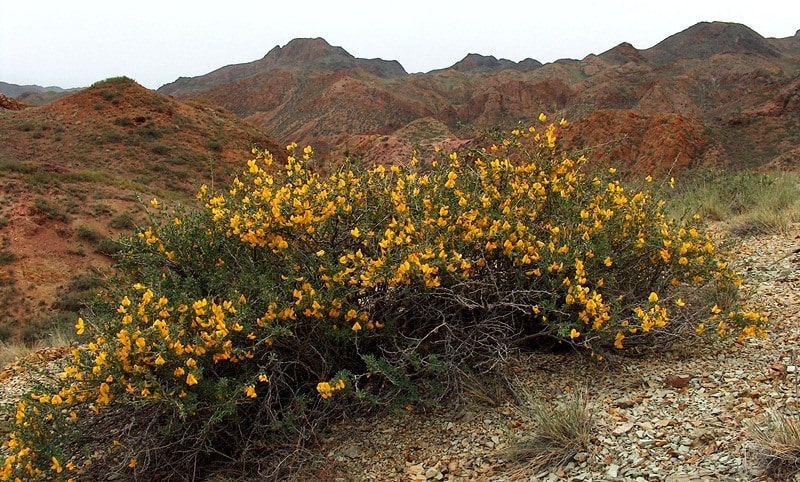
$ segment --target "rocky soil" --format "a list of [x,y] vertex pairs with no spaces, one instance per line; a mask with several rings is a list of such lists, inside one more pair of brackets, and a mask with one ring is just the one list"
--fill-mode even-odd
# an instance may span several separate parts
[[509,449],[532,428],[513,401],[444,407],[425,417],[412,411],[398,416],[348,420],[334,427],[318,448],[325,456],[315,478],[346,481],[422,481],[429,480],[480,481],[711,481],[776,480],[763,471],[747,428],[749,423],[762,423],[771,409],[790,416],[800,409],[800,379],[797,370],[800,349],[800,225],[795,225],[787,234],[742,238],[734,251],[737,266],[745,278],[744,291],[750,304],[770,314],[771,326],[767,337],[740,342],[730,339],[699,346],[678,346],[652,356],[597,363],[576,354],[533,354],[513,364],[514,378],[543,400],[558,402],[577,390],[585,390],[594,425],[590,447],[561,468],[532,471],[509,457]]

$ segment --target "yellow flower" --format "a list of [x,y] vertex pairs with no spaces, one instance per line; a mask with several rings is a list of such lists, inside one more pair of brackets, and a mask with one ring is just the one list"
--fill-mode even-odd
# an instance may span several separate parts
[[570,333],[570,338],[573,339],[577,338],[580,336],[580,332],[573,328]]
[[265,383],[268,382],[268,378],[267,375],[263,374],[260,374],[258,378],[259,382]]
[[350,231],[351,235],[356,238],[357,238],[360,236],[360,232],[358,228],[359,227],[356,227]]
[[256,398],[257,396],[253,385],[249,385],[244,388],[244,392],[248,397],[252,398]]
[[131,458],[129,461],[128,466],[130,468],[134,468],[137,466],[137,462],[135,458]]
[[333,390],[328,382],[319,382],[316,388],[318,392],[323,397],[321,398],[326,399],[332,396]]
[[651,292],[648,298],[648,300],[650,303],[654,303],[658,302],[659,299],[657,294],[655,292]]
[[187,385],[191,386],[197,384],[198,382],[194,375],[191,373],[187,375],[186,380]]
[[362,328],[359,322],[357,320],[352,327],[352,331],[356,332],[362,329]]
[[721,313],[722,310],[716,304],[711,308],[711,312],[714,314],[718,314]]
[[678,298],[675,302],[675,303],[678,307],[682,307],[685,306],[685,302],[681,299],[683,298]]
[[52,462],[51,469],[57,473],[62,473],[63,469],[59,462],[57,458],[53,456],[51,459]]
[[540,114],[538,118],[540,122],[546,122],[547,118],[547,117],[544,113],[540,113]]
[[623,349],[623,345],[622,342],[625,337],[621,332],[618,332],[615,338],[614,346],[618,349]]
[[157,198],[154,198],[150,201],[150,204],[154,210],[159,208],[159,200],[158,202]]
[[79,336],[80,335],[84,334],[85,329],[84,320],[80,317],[79,317],[76,324],[75,325],[76,332]]

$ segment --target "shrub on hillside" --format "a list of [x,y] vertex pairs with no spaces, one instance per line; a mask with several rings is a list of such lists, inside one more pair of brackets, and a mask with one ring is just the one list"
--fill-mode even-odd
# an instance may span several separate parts
[[329,410],[360,402],[421,404],[458,386],[459,374],[470,370],[489,371],[515,351],[543,338],[574,345],[600,357],[603,352],[658,347],[674,338],[705,331],[743,336],[759,333],[764,317],[734,305],[737,280],[695,218],[679,222],[668,219],[648,191],[628,191],[618,180],[588,174],[585,159],[572,159],[556,149],[556,125],[517,129],[493,146],[442,156],[421,166],[416,157],[406,166],[365,168],[346,165],[324,177],[304,167],[314,151],[291,145],[286,166],[273,166],[271,154],[254,150],[255,157],[226,192],[212,192],[204,185],[198,194],[204,210],[168,212],[156,199],[151,201],[153,224],[136,232],[119,254],[119,268],[125,282],[107,296],[112,306],[98,306],[75,326],[85,342],[74,349],[55,385],[35,388],[20,401],[6,444],[8,451],[0,478],[24,477],[63,478],[100,466],[143,476],[175,475],[202,464],[277,448],[280,434],[313,434]]

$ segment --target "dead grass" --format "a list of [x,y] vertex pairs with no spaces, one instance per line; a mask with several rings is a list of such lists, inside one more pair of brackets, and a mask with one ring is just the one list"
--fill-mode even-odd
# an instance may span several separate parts
[[577,390],[571,392],[560,402],[545,401],[538,398],[527,389],[521,388],[518,395],[521,401],[518,410],[521,417],[530,422],[532,429],[531,433],[523,435],[510,448],[510,458],[523,465],[524,473],[530,473],[567,464],[577,454],[588,449],[593,424],[591,411],[587,408],[587,393]]
[[69,345],[74,339],[73,333],[65,328],[60,328],[52,331],[48,336],[38,340],[31,344],[27,344],[21,341],[0,341],[0,367],[4,367],[16,360],[22,359],[33,353],[50,348],[56,348]]
[[786,415],[776,410],[768,412],[767,419],[763,424],[751,423],[747,428],[747,434],[752,443],[748,452],[753,454],[757,462],[763,466],[767,473],[782,480],[790,480],[792,476],[800,473],[800,418],[799,414]]

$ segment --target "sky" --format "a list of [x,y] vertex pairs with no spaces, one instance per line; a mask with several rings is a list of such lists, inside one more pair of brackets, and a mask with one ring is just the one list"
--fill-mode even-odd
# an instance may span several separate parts
[[701,21],[723,21],[743,23],[765,37],[790,37],[800,28],[800,2],[782,0],[738,1],[677,0],[653,2],[642,0],[479,1],[421,0],[390,1],[334,0],[273,1],[231,0],[218,1],[144,0],[119,2],[112,0],[0,0],[0,81],[24,85],[82,87],[107,78],[124,75],[153,90],[178,78],[201,75],[226,65],[260,60],[274,46],[283,46],[294,38],[321,37],[357,57],[398,60],[410,74],[451,66],[470,52],[518,61],[530,57],[545,63],[564,58],[580,59],[591,53],[599,54],[625,41],[642,50]]

